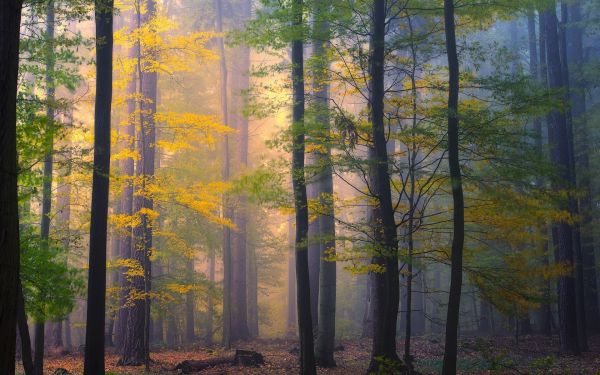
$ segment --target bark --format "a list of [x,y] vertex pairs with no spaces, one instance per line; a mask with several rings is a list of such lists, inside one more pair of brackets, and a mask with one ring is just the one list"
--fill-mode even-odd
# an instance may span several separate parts
[[368,372],[378,372],[382,361],[394,363],[401,364],[396,351],[396,334],[399,300],[398,246],[397,233],[391,194],[390,177],[388,167],[388,155],[384,121],[384,74],[386,9],[385,0],[373,0],[372,5],[372,20],[370,42],[370,59],[369,63],[370,83],[370,114],[373,145],[372,162],[371,191],[378,200],[378,205],[374,210],[374,223],[375,253],[371,261],[384,269],[384,273],[374,273],[375,302],[374,311],[374,328],[371,358]]
[[26,375],[34,375],[34,364],[31,349],[31,342],[27,318],[25,310],[23,293],[21,284],[19,280],[18,291],[18,319],[17,317],[19,334],[21,343],[21,354],[23,366]]
[[[214,309],[214,304],[211,292],[208,297],[207,306],[207,331],[206,338],[207,346],[211,346],[213,343],[213,331]],[[214,285],[215,281],[215,255],[213,249],[209,249],[209,280],[211,283],[211,289]]]
[[[560,352],[578,355],[580,352],[577,324],[577,307],[574,275],[567,275],[558,277]],[[549,115],[549,125],[551,160],[558,170],[558,179],[552,188],[562,190],[567,188],[570,180],[570,168],[567,121],[564,113],[554,109]],[[548,77],[549,89],[561,89],[564,85],[560,58],[558,28],[558,23],[555,8],[553,4],[542,14],[545,19],[545,27]],[[555,224],[558,242],[557,255],[557,261],[572,266],[574,262],[573,237],[572,228],[568,223],[563,222]],[[568,202],[563,202],[560,208],[566,210],[570,209]]]
[[[186,294],[185,305],[186,326],[185,335],[186,339],[186,343],[190,344],[194,342],[195,338],[195,326],[194,321],[195,305],[193,291],[189,290]],[[188,276],[189,282],[193,285],[194,267],[193,258],[188,260],[186,265]]]
[[0,341],[0,373],[10,375],[15,374],[15,354],[17,315],[17,303],[20,261],[19,246],[19,229],[17,183],[16,118],[16,104],[20,25],[22,0],[7,0],[0,3],[0,67],[0,330],[4,338]]
[[[124,147],[132,154],[135,149],[135,120],[136,101],[135,96],[137,92],[137,74],[134,70],[126,86],[126,106],[128,119],[123,130],[125,141]],[[128,270],[124,268],[121,270],[119,304],[118,319],[115,335],[115,345],[118,349],[122,349],[130,310],[126,305],[129,292],[131,285],[130,281],[124,274]],[[134,158],[128,157],[122,161],[122,169],[126,182],[121,197],[121,213],[128,216],[133,215],[133,187],[134,165]],[[121,228],[126,231],[119,242],[120,250],[120,257],[125,260],[131,258],[132,252],[132,237],[131,228]],[[138,54],[138,48],[135,46],[129,49],[128,57],[132,59],[136,58]],[[133,22],[133,12],[131,16]]]
[[[545,46],[542,39],[542,33],[541,31],[539,40],[536,35],[536,25],[534,10],[529,10],[527,13],[529,45],[529,63],[531,76],[536,80],[541,80],[541,66],[545,64]],[[544,284],[544,297],[545,301],[542,303],[538,312],[539,320],[539,329],[542,334],[551,335],[551,330],[550,322],[551,320],[551,311],[549,303],[549,295],[547,286]],[[533,128],[534,132],[536,153],[541,157],[543,153],[542,118],[536,117],[533,122]],[[547,247],[547,240],[543,241],[544,250],[541,262],[543,264],[548,264]],[[546,230],[546,222],[540,222],[538,230],[542,232],[542,236]],[[536,186],[543,189],[544,181],[539,178],[536,181]],[[538,39],[540,47],[540,55],[538,59]],[[544,56],[544,62],[541,61]],[[547,284],[544,280],[543,283]]]
[[316,359],[319,366],[324,367],[332,367],[336,365],[334,358],[336,298],[336,262],[329,259],[335,256],[335,228],[333,204],[331,200],[333,193],[333,183],[331,161],[331,148],[329,144],[330,134],[329,101],[329,85],[324,82],[329,82],[328,71],[329,65],[326,55],[326,49],[329,43],[329,26],[327,19],[328,5],[324,3],[316,3],[314,19],[313,55],[317,62],[315,67],[313,85],[315,100],[316,120],[320,132],[317,136],[318,141],[325,147],[325,151],[319,151],[315,152],[317,168],[316,183],[317,197],[325,211],[317,216],[318,227],[319,253],[320,270],[319,275],[318,312],[318,326],[316,345]]
[[[298,330],[300,338],[300,375],[311,375],[316,374],[314,350],[312,316],[310,308],[311,295],[310,287],[307,246],[308,232],[308,208],[304,162],[305,156],[305,130],[304,126],[305,104],[304,81],[304,54],[302,37],[296,36],[292,41],[292,69],[291,73],[293,94],[292,127],[293,146],[292,157],[292,180],[294,196],[296,223],[295,252],[296,262],[296,281],[298,317]],[[304,6],[303,0],[292,0],[292,26],[298,33],[304,22],[303,18]]]
[[248,261],[247,268],[248,266],[247,279],[248,307],[248,325],[249,333],[251,338],[257,338],[259,335],[259,325],[258,302],[258,282],[256,249],[253,245],[248,248]]
[[111,114],[112,87],[113,17],[113,0],[100,1],[96,0],[96,75],[97,79],[94,122],[94,164],[92,188],[89,264],[88,281],[88,293],[86,323],[86,336],[84,370],[84,374],[89,375],[104,374],[104,342],[106,275],[106,252],[109,187]]
[[174,369],[184,374],[198,372],[217,366],[227,364],[239,366],[258,366],[264,364],[264,359],[261,354],[253,351],[241,350],[236,350],[235,356],[229,356],[217,357],[204,360],[186,360],[178,364]]
[[448,118],[448,158],[453,201],[453,235],[451,253],[451,275],[446,324],[445,348],[442,373],[447,375],[456,373],[457,347],[462,278],[463,247],[464,241],[464,206],[461,174],[459,156],[459,129],[458,108],[459,86],[459,63],[456,45],[454,11],[454,0],[444,0],[444,10],[446,45],[448,59],[449,77]]
[[[310,307],[312,319],[313,333],[317,336],[318,324],[318,313],[319,289],[321,248],[318,240],[319,232],[319,220],[316,218],[309,222],[308,231],[308,259],[310,286]],[[313,201],[318,198],[318,192],[313,178],[309,178],[307,185],[307,199]],[[316,163],[315,160],[314,152],[307,154],[308,164],[313,168]]]
[[290,250],[288,254],[288,269],[287,292],[287,326],[288,334],[292,334],[295,329],[297,320],[296,295],[296,285],[295,281],[296,277],[295,266],[295,253],[294,249],[295,237],[295,229],[292,220],[294,219],[290,217],[288,227],[289,225],[288,231]]
[[[133,203],[133,212],[140,215],[141,223],[133,229],[133,239],[132,258],[142,266],[144,271],[144,275],[132,277],[132,288],[144,297],[135,300],[129,312],[127,328],[123,348],[123,353],[119,363],[126,365],[139,365],[143,363],[149,370],[150,313],[151,270],[152,232],[153,223],[149,215],[141,211],[150,211],[154,209],[153,197],[145,195],[135,195]],[[157,85],[158,77],[157,72],[149,68],[150,61],[143,61],[138,57],[139,89],[144,100],[140,101],[140,132],[137,140],[138,144],[138,153],[141,157],[136,166],[136,174],[141,180],[139,191],[147,192],[147,184],[153,183],[155,170],[155,149],[156,131],[154,121],[157,103]],[[149,22],[156,14],[156,4],[154,0],[146,0],[146,13],[142,15],[137,14],[138,22],[138,27]],[[156,52],[150,48],[142,53],[139,40],[138,47],[139,56],[144,55],[151,60],[155,59]]]
[[[596,276],[596,264],[593,235],[591,229],[594,206],[592,196],[589,166],[588,126],[585,115],[586,111],[585,84],[582,74],[581,67],[584,63],[583,48],[583,30],[580,24],[582,20],[581,13],[581,2],[577,1],[568,6],[570,18],[568,22],[569,26],[565,31],[565,36],[567,63],[570,76],[569,89],[572,124],[575,131],[579,136],[577,140],[577,149],[574,148],[573,159],[575,165],[579,167],[577,175],[578,179],[574,182],[584,194],[579,200],[579,212],[582,218],[580,225],[581,269],[581,291],[585,294],[581,297],[584,302],[583,311],[587,329],[591,334],[600,332],[600,309],[598,303]],[[576,142],[574,137],[571,142]]]
[[[233,338],[233,311],[232,306],[233,302],[232,287],[233,280],[232,273],[232,260],[231,231],[228,226],[223,226],[223,266],[224,270],[223,283],[223,334],[222,341],[224,348],[230,348]],[[222,119],[223,124],[227,125],[229,123],[228,112],[228,79],[226,58],[223,38],[218,38],[218,47],[220,62],[220,88]],[[222,175],[223,181],[228,181],[230,176],[230,162],[229,137],[226,133],[223,138],[223,160]],[[219,0],[214,0],[215,20],[215,30],[218,34],[223,32],[223,15],[222,2]],[[226,194],[223,197],[223,214],[225,219],[231,219],[233,216],[233,211],[229,203]]]
[[[47,6],[46,23],[46,41],[50,46],[46,55],[45,60],[46,75],[45,77],[47,106],[46,111],[47,130],[50,134],[46,147],[43,168],[42,205],[41,222],[40,226],[41,246],[46,250],[49,245],[50,219],[52,198],[53,164],[54,120],[54,105],[55,97],[54,76],[53,78],[55,61],[53,44],[54,42],[55,18],[54,1],[49,1]],[[43,319],[36,322],[34,326],[35,334],[34,366],[36,375],[43,375],[45,327]]]

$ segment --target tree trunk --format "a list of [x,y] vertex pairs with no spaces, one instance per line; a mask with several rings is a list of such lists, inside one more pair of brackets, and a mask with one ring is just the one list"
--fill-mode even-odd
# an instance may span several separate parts
[[[185,335],[186,339],[186,343],[191,344],[195,341],[195,326],[194,322],[195,306],[193,291],[191,290],[186,293],[185,304],[186,326]],[[188,275],[188,282],[193,285],[194,271],[194,267],[193,258],[187,260],[186,266]]]
[[[310,289],[310,307],[312,319],[313,333],[317,336],[318,322],[318,317],[320,265],[321,250],[319,240],[317,239],[319,235],[319,222],[317,218],[315,218],[311,221],[309,221],[308,230],[308,258]],[[318,191],[313,177],[308,179],[307,188],[307,199],[313,201],[318,198]],[[307,163],[312,167],[316,164],[314,152],[306,154]]]
[[[127,83],[126,92],[127,121],[124,130],[125,143],[124,147],[132,154],[135,150],[135,121],[137,85],[137,75],[135,70]],[[130,308],[126,306],[131,284],[129,278],[125,276],[126,268],[121,269],[119,304],[118,319],[115,337],[115,345],[119,350],[123,348]],[[121,210],[123,215],[130,216],[133,214],[133,188],[134,166],[134,160],[131,156],[122,160],[122,167],[126,182],[121,197]],[[126,228],[127,232],[119,241],[120,251],[120,256],[122,260],[130,259],[132,255],[132,237],[131,228]],[[128,58],[133,59],[137,58],[138,54],[138,50],[137,45],[130,48]],[[132,12],[131,17],[133,26],[135,17]]]
[[258,293],[258,283],[256,249],[253,245],[248,248],[248,264],[247,262],[248,270],[247,274],[248,314],[248,325],[249,333],[251,338],[257,338],[259,334]]
[[[50,0],[47,5],[46,24],[46,42],[50,44],[45,59],[46,74],[45,79],[47,106],[46,110],[47,130],[50,134],[49,138],[46,145],[46,153],[44,158],[43,173],[42,202],[41,224],[40,225],[41,245],[44,249],[48,249],[49,245],[50,220],[52,197],[53,163],[53,147],[55,126],[54,121],[54,105],[55,97],[54,76],[53,78],[55,60],[54,55],[54,41],[55,19],[54,1]],[[36,321],[34,328],[35,332],[35,356],[34,363],[36,375],[43,375],[44,349],[45,331],[44,320]],[[45,317],[40,317],[40,319],[45,319]]]
[[[239,197],[238,206],[234,216],[236,231],[234,236],[235,242],[233,257],[233,270],[232,279],[233,287],[232,320],[234,327],[232,332],[236,339],[245,340],[250,338],[248,323],[247,250],[247,220],[248,208],[246,196],[242,193]],[[238,167],[243,170],[248,166],[248,118],[242,114],[245,106],[245,93],[249,90],[250,49],[243,45],[238,48],[239,68],[233,71],[235,75],[232,83],[235,88],[237,98],[236,102],[235,123],[238,134]],[[251,4],[250,0],[246,0],[241,3],[242,13],[241,24],[251,19]]]
[[113,0],[100,1],[96,0],[96,74],[97,78],[94,123],[94,163],[92,189],[89,265],[88,280],[88,293],[86,323],[86,336],[84,370],[85,375],[104,374],[104,342],[106,275],[106,252],[109,187],[110,152],[112,84],[113,26]]
[[459,156],[459,131],[458,108],[459,86],[459,63],[456,46],[454,11],[454,0],[444,0],[444,10],[446,45],[448,58],[449,78],[448,117],[448,157],[453,200],[453,235],[451,253],[451,276],[446,325],[445,347],[442,374],[448,375],[456,373],[457,349],[460,304],[462,284],[462,271],[464,232],[464,206],[461,174]]
[[21,354],[25,375],[34,375],[35,370],[31,349],[31,342],[27,318],[25,310],[23,293],[21,284],[19,280],[18,291],[18,319],[17,317],[19,333],[21,344]]
[[[302,36],[296,36],[292,41],[292,70],[291,74],[293,94],[292,127],[293,140],[292,163],[292,178],[296,219],[295,255],[296,259],[296,272],[298,319],[298,330],[300,338],[300,375],[312,375],[316,374],[314,351],[312,318],[310,306],[311,298],[307,248],[308,230],[308,209],[305,172],[304,168],[305,160],[305,134],[304,123],[305,105],[304,82],[304,56]],[[292,26],[298,34],[304,24],[303,16],[304,10],[303,0],[292,0]]]
[[[223,283],[223,333],[222,342],[226,349],[230,348],[233,338],[233,311],[232,306],[233,300],[232,285],[233,281],[232,268],[232,258],[231,231],[228,226],[223,226],[223,266],[224,270]],[[220,61],[220,88],[222,119],[223,124],[229,125],[228,110],[228,82],[227,67],[223,37],[218,39],[218,45]],[[223,181],[228,181],[230,176],[230,163],[229,136],[225,133],[223,140],[223,160],[222,175]],[[223,32],[223,15],[222,2],[219,0],[214,0],[215,20],[215,30],[218,34]],[[223,215],[225,219],[231,219],[233,216],[233,211],[229,204],[227,196],[223,195]]]
[[375,243],[375,253],[371,262],[383,268],[384,273],[374,273],[375,289],[374,328],[373,342],[369,372],[377,372],[383,361],[395,363],[400,363],[396,350],[396,332],[399,302],[399,286],[397,233],[392,202],[384,119],[384,74],[386,9],[385,0],[373,0],[372,16],[369,71],[370,75],[370,114],[372,126],[372,137],[373,141],[371,189],[378,201],[378,206],[374,209],[375,229],[374,233]]
[[[583,51],[583,30],[580,24],[582,20],[581,13],[581,5],[579,1],[573,3],[568,7],[571,20],[565,20],[569,26],[565,31],[565,52],[569,72],[572,76],[569,83],[570,109],[572,124],[579,136],[577,140],[577,152],[573,152],[573,163],[581,170],[577,174],[578,180],[574,182],[584,194],[579,200],[579,211],[582,218],[579,231],[580,235],[581,261],[582,266],[580,283],[582,287],[584,306],[584,317],[587,329],[591,334],[600,332],[600,312],[597,293],[594,242],[591,230],[592,214],[594,210],[590,178],[589,163],[588,127],[585,115],[586,111],[585,84],[581,69],[584,62]],[[575,144],[575,136],[571,141]],[[567,7],[562,3],[563,8]]]
[[318,304],[318,327],[316,345],[316,360],[320,367],[332,367],[336,364],[334,358],[336,301],[336,262],[330,259],[335,256],[335,231],[334,212],[332,199],[333,193],[333,186],[330,139],[329,96],[329,85],[323,82],[329,82],[328,72],[329,66],[326,50],[329,43],[328,5],[324,3],[316,3],[313,24],[313,56],[316,61],[314,69],[313,89],[315,97],[316,118],[320,132],[315,139],[327,150],[315,152],[317,168],[316,182],[317,196],[322,206],[326,211],[319,214],[317,219],[318,223],[319,257],[320,262]]
[[[567,275],[558,277],[559,313],[559,325],[560,347],[561,352],[578,355],[580,351],[578,339],[576,294],[574,275]],[[552,163],[557,167],[559,180],[555,182],[554,189],[561,190],[568,188],[570,177],[570,167],[567,123],[565,113],[555,110],[549,114],[549,135]],[[545,27],[548,77],[549,89],[562,89],[564,84],[560,59],[559,40],[557,27],[558,23],[555,8],[553,4],[542,14],[545,19]],[[570,265],[574,264],[572,227],[566,222],[556,223],[558,244],[557,255],[557,261]],[[568,210],[570,205],[566,202],[561,204],[561,209]]]
[[296,293],[296,289],[295,254],[294,248],[295,240],[295,232],[293,218],[290,216],[288,224],[288,233],[290,250],[288,253],[288,262],[287,305],[287,330],[289,335],[294,333],[297,320],[297,311],[296,302],[297,298]]
[[[211,346],[213,343],[213,331],[214,309],[214,304],[212,296],[213,293],[209,293],[207,304],[207,331],[206,338],[207,346]],[[215,255],[213,249],[209,249],[209,280],[211,284],[211,288],[213,288],[215,281]]]
[[0,250],[0,330],[4,338],[0,341],[0,373],[10,375],[15,374],[15,352],[17,317],[17,300],[20,262],[19,245],[19,229],[17,183],[16,118],[16,102],[19,55],[19,47],[20,25],[22,1],[18,0],[7,0],[0,3],[0,67]]

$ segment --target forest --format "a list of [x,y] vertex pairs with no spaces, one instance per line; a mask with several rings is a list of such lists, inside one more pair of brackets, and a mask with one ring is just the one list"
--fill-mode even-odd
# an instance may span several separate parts
[[600,9],[599,0],[0,0],[0,375],[283,374],[600,374]]

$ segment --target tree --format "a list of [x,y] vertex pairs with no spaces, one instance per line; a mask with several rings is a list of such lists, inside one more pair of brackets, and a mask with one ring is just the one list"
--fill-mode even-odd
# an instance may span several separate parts
[[307,246],[308,234],[308,207],[304,164],[305,152],[305,129],[304,125],[305,105],[304,80],[304,58],[302,32],[304,7],[303,0],[293,0],[292,5],[292,25],[295,33],[291,45],[292,69],[291,73],[293,96],[292,125],[291,127],[293,140],[292,145],[292,179],[294,198],[296,226],[295,248],[296,260],[296,280],[298,319],[298,330],[300,338],[300,373],[304,375],[316,374],[314,354],[313,329],[310,305],[310,287]]
[[[578,355],[580,352],[577,329],[577,312],[574,275],[559,276],[558,283],[560,352]],[[558,170],[559,179],[555,181],[554,189],[567,189],[570,180],[569,140],[565,113],[555,109],[548,114],[548,129],[551,160]],[[563,88],[563,74],[561,65],[559,47],[558,24],[554,0],[549,8],[542,12],[545,22],[545,35],[548,81],[549,89],[559,90]],[[572,226],[568,223],[564,221],[555,224],[558,245],[556,253],[556,262],[570,265],[574,263]],[[563,202],[561,208],[569,213],[569,204]]]
[[459,63],[456,44],[454,10],[454,0],[444,0],[444,21],[449,73],[448,80],[449,84],[448,101],[448,159],[453,201],[453,232],[451,252],[451,271],[450,290],[448,300],[444,357],[442,373],[446,375],[456,374],[457,348],[458,330],[462,281],[464,233],[464,206],[461,174],[459,156],[459,123],[458,110],[459,88]]
[[[233,320],[232,307],[233,303],[232,284],[233,279],[232,274],[232,257],[231,234],[231,228],[227,226],[223,226],[223,265],[224,269],[223,276],[223,344],[226,348],[230,347],[233,340]],[[228,124],[229,119],[228,102],[227,66],[223,39],[222,36],[219,40],[220,73],[221,77],[220,84],[220,89],[222,120],[223,124]],[[230,173],[229,150],[229,136],[225,135],[223,141],[223,160],[222,177],[224,181],[228,181]],[[223,33],[223,19],[222,2],[218,0],[214,0],[215,18],[215,31],[219,33]],[[234,215],[226,195],[223,198],[223,212],[224,218],[229,219]]]
[[17,302],[19,279],[20,252],[19,247],[19,227],[17,185],[16,112],[17,83],[19,54],[19,40],[22,0],[7,0],[0,3],[0,32],[2,36],[0,40],[0,229],[0,330],[5,338],[0,341],[0,373],[11,375],[15,373],[15,352],[17,316]]
[[95,0],[96,41],[96,93],[94,117],[94,166],[92,182],[92,199],[90,233],[90,243],[88,285],[88,299],[86,319],[86,338],[84,368],[84,374],[89,375],[104,374],[104,342],[106,274],[106,253],[109,186],[111,117],[112,85],[113,29],[113,0]]
[[329,5],[317,1],[314,6],[313,33],[313,87],[316,135],[315,140],[319,146],[315,152],[315,165],[317,169],[315,179],[318,203],[324,208],[324,212],[319,212],[317,218],[318,231],[319,259],[318,321],[315,353],[318,365],[324,367],[332,367],[336,365],[333,357],[335,337],[336,288],[335,235],[335,220],[333,208],[333,186],[330,138],[329,93],[329,85],[327,48],[329,47],[329,30],[328,17]]
[[384,121],[384,73],[386,14],[386,0],[373,0],[372,5],[372,19],[370,39],[369,71],[370,75],[370,95],[369,99],[371,127],[371,134],[373,145],[371,162],[372,162],[371,189],[378,202],[374,212],[374,225],[375,253],[371,262],[382,270],[375,274],[374,286],[375,294],[373,343],[368,373],[377,372],[384,363],[391,362],[394,367],[399,366],[400,360],[396,351],[396,330],[399,300],[398,245],[397,233],[391,194],[390,177],[388,167],[388,155]]

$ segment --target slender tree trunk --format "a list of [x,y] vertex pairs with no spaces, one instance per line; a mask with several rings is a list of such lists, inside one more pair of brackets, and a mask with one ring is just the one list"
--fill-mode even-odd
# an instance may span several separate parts
[[[136,95],[137,93],[137,75],[134,70],[126,86],[126,93],[127,121],[123,130],[124,146],[131,155],[135,150]],[[127,269],[123,268],[121,271],[120,286],[118,319],[115,337],[115,346],[119,349],[123,348],[130,308],[127,305],[127,300],[131,287],[131,283],[129,279],[125,274]],[[133,192],[134,160],[131,156],[122,160],[122,167],[124,176],[126,180],[124,188],[121,197],[121,210],[123,215],[130,216],[133,214]],[[121,259],[130,259],[132,255],[132,232],[130,227],[121,229],[127,232],[119,242]],[[130,48],[128,58],[135,59],[138,55],[138,48],[135,46]],[[133,11],[131,15],[132,21],[132,25],[135,24]]]
[[[186,294],[185,304],[186,326],[186,333],[185,335],[186,339],[186,343],[191,344],[195,341],[195,326],[194,322],[195,306],[193,291],[189,290]],[[188,276],[189,283],[193,284],[194,272],[194,267],[193,258],[187,260],[186,264],[186,268]]]
[[18,316],[17,320],[21,345],[21,354],[23,366],[25,371],[25,375],[34,375],[35,370],[31,349],[31,342],[27,318],[25,310],[23,293],[21,284],[19,280],[18,291]]
[[[54,115],[55,88],[54,85],[54,66],[55,62],[53,45],[54,41],[55,18],[54,1],[49,1],[47,6],[46,23],[46,41],[50,46],[46,55],[46,75],[45,80],[46,88],[47,110],[46,108],[47,130],[50,134],[46,148],[46,153],[44,158],[43,175],[41,230],[40,228],[42,248],[48,249],[49,245],[50,218],[52,198],[53,160],[53,145],[54,139],[53,134],[55,130]],[[34,362],[36,375],[42,375],[44,363],[44,347],[45,331],[44,320],[36,321],[34,326],[35,338]]]
[[[583,261],[581,245],[581,234],[579,223],[575,222],[572,226],[572,242],[574,259],[575,285],[577,317],[577,323],[579,346],[580,351],[588,351],[585,312],[584,287],[583,276]],[[561,21],[559,24],[559,35],[560,41],[559,48],[561,56],[561,70],[563,83],[565,90],[565,103],[570,104],[570,88],[569,71],[567,61],[567,42],[566,29],[569,21],[567,6],[561,1]],[[577,183],[574,150],[573,124],[571,108],[569,106],[565,113],[567,134],[568,138],[569,178],[569,183],[570,187],[575,187]],[[580,216],[578,202],[575,198],[570,196],[568,199],[569,211],[576,218]]]
[[324,147],[326,151],[317,151],[315,154],[318,171],[316,177],[317,197],[325,211],[319,214],[317,219],[318,223],[319,257],[320,262],[318,304],[318,325],[316,345],[316,360],[320,367],[332,367],[336,365],[334,358],[336,301],[336,261],[331,259],[335,256],[335,228],[333,202],[333,186],[330,139],[329,96],[329,85],[323,82],[329,82],[328,72],[329,66],[326,50],[329,44],[328,3],[316,3],[313,28],[313,56],[316,61],[314,69],[313,89],[315,98],[316,119],[320,130],[315,139]]
[[[536,80],[540,81],[541,71],[541,58],[543,54],[545,61],[545,45],[542,45],[542,32],[540,32],[540,56],[538,59],[538,49],[537,47],[538,39],[536,35],[536,24],[534,11],[532,9],[527,12],[529,47],[529,63],[531,76]],[[538,312],[540,332],[547,335],[551,335],[551,326],[550,328],[551,315],[550,306],[548,302],[549,298],[546,286],[544,286],[545,291],[544,296],[545,301],[542,303]],[[542,118],[536,117],[533,122],[533,128],[534,132],[536,153],[541,157],[543,153]],[[542,244],[544,247],[543,255],[541,261],[542,264],[548,264],[547,247],[547,239]],[[546,222],[540,222],[538,228],[542,235],[546,232]],[[536,186],[542,188],[544,184],[543,179],[536,178]]]
[[[152,220],[146,212],[154,209],[153,198],[145,194],[134,197],[133,212],[140,215],[141,223],[133,229],[133,239],[132,258],[140,264],[144,271],[143,276],[132,277],[132,288],[144,297],[134,301],[130,310],[122,357],[119,363],[124,365],[143,364],[149,371],[150,311],[151,269],[150,255],[152,247]],[[142,179],[138,191],[147,192],[147,185],[153,183],[155,168],[155,144],[156,136],[154,120],[157,102],[157,72],[148,68],[149,61],[142,61],[140,56],[138,60],[139,88],[143,98],[140,102],[140,131],[138,139],[138,152],[141,157],[136,166],[136,176]],[[151,21],[156,16],[156,4],[154,0],[146,0],[146,12],[143,16],[138,12],[138,27]],[[140,41],[138,41],[138,56],[146,55],[148,59],[156,58],[156,52],[149,46],[146,51],[141,51]]]
[[[233,281],[232,272],[232,260],[231,231],[228,226],[223,226],[223,265],[224,269],[223,284],[223,336],[222,340],[225,348],[230,348],[233,340],[233,311],[232,307],[233,299],[232,286]],[[223,37],[218,38],[218,46],[220,61],[220,88],[222,119],[223,124],[228,125],[229,121],[228,114],[228,97],[227,93],[228,87],[227,65]],[[223,161],[222,175],[223,181],[228,181],[230,176],[230,165],[229,136],[225,133],[223,141]],[[223,15],[222,2],[219,0],[214,0],[215,20],[215,30],[218,34],[223,32]],[[233,216],[233,211],[229,203],[226,194],[223,197],[223,215],[225,219],[231,219]]]
[[[571,122],[573,129],[572,133],[578,133],[577,148],[573,147],[573,161],[574,167],[579,167],[578,179],[572,182],[585,194],[577,202],[582,220],[578,228],[580,251],[581,251],[579,263],[581,267],[578,276],[579,283],[582,287],[577,291],[583,293],[580,299],[583,303],[583,317],[578,314],[578,321],[583,318],[586,324],[586,329],[591,333],[598,333],[600,329],[600,310],[598,304],[598,299],[596,281],[596,263],[593,237],[591,230],[592,213],[594,209],[590,182],[588,133],[586,117],[585,83],[582,74],[581,68],[584,62],[583,51],[583,30],[579,23],[582,22],[580,0],[568,6],[570,19],[562,21],[568,25],[564,31],[565,44],[564,53],[570,79],[569,86]],[[571,143],[576,144],[574,135]],[[566,10],[566,6],[563,2],[562,7]]]
[[[207,346],[211,346],[213,343],[213,332],[214,308],[214,304],[212,296],[212,293],[210,293],[208,298],[207,305],[207,333],[206,338]],[[209,280],[211,284],[211,289],[214,285],[215,281],[215,255],[213,249],[209,249]]]
[[248,261],[247,265],[248,267],[247,276],[248,284],[247,282],[248,304],[248,325],[249,333],[251,338],[257,338],[259,335],[259,325],[258,302],[258,282],[256,250],[255,246],[248,246]]
[[[248,207],[246,195],[240,194],[237,209],[234,216],[236,231],[234,236],[235,244],[233,257],[233,287],[232,320],[234,327],[233,333],[236,339],[245,340],[250,338],[248,319],[247,252],[247,223]],[[238,50],[239,68],[234,70],[235,75],[232,83],[235,88],[237,98],[236,102],[235,121],[238,134],[237,138],[238,142],[237,164],[238,168],[245,169],[248,164],[248,118],[242,114],[246,103],[245,94],[249,88],[250,50],[247,46],[239,46]],[[241,22],[245,24],[251,17],[251,4],[250,0],[245,0],[241,4],[242,16]]]
[[4,338],[0,341],[0,373],[10,375],[15,374],[15,352],[17,317],[17,303],[20,261],[19,244],[19,229],[17,183],[16,118],[17,75],[18,70],[20,25],[22,1],[18,0],[8,0],[0,2],[0,59],[0,250],[0,330]]
[[388,155],[384,119],[384,76],[386,0],[373,0],[372,5],[372,16],[369,69],[370,77],[370,111],[372,127],[373,151],[373,173],[370,187],[378,200],[378,206],[374,209],[375,227],[374,237],[376,247],[372,262],[386,270],[382,273],[376,273],[374,277],[375,283],[375,298],[373,343],[369,368],[368,372],[377,372],[383,361],[395,363],[400,362],[396,350],[396,332],[399,302],[398,244],[397,239],[397,233],[391,194],[390,177],[388,169]]
[[[321,250],[318,238],[319,234],[319,223],[318,218],[314,218],[308,225],[308,246],[307,250],[309,271],[310,287],[310,307],[312,319],[313,333],[317,338],[318,322],[318,317],[320,266]],[[318,197],[318,192],[314,177],[310,177],[307,182],[307,199],[314,202]],[[316,163],[314,152],[310,152],[305,156],[312,169]]]
[[[293,94],[292,127],[293,146],[292,157],[292,178],[296,218],[296,231],[295,246],[298,319],[298,330],[300,338],[300,375],[312,375],[316,374],[314,350],[312,316],[310,308],[310,287],[307,246],[308,232],[308,208],[304,165],[305,161],[305,129],[304,125],[305,105],[304,82],[304,56],[302,36],[296,36],[292,41],[292,70],[291,74]],[[303,16],[304,8],[303,0],[292,0],[292,25],[298,34],[304,24]]]
[[[558,277],[559,313],[559,325],[560,347],[561,352],[578,355],[580,351],[578,338],[576,293],[575,288],[575,275],[566,275]],[[558,168],[558,176],[560,180],[555,183],[554,189],[567,189],[570,179],[570,167],[567,123],[565,114],[555,109],[549,116],[549,128],[552,163]],[[553,4],[543,13],[546,29],[546,42],[548,77],[548,82],[551,89],[563,89],[562,69],[560,59],[558,24],[555,8]],[[557,261],[570,265],[574,264],[572,227],[566,222],[556,223],[558,244],[557,255]],[[563,203],[560,208],[569,211],[569,203]]]
[[288,262],[287,305],[287,328],[288,334],[292,334],[294,332],[297,321],[296,292],[295,254],[295,231],[292,217],[290,216],[288,226],[288,233],[290,249],[288,253]]
[[84,370],[84,375],[95,375],[104,374],[104,342],[106,274],[106,247],[109,189],[110,147],[111,125],[110,121],[112,93],[113,11],[113,0],[96,1],[96,75],[97,79],[95,107],[94,150],[94,165],[92,185],[92,196],[88,285],[88,297],[86,323],[86,336]]
[[464,205],[459,155],[459,125],[458,108],[459,86],[459,63],[456,45],[454,11],[454,0],[444,0],[444,10],[446,45],[449,71],[448,122],[448,156],[454,208],[453,213],[453,235],[451,252],[451,276],[446,325],[445,349],[442,373],[447,375],[456,374],[457,348],[460,304],[462,284],[462,270],[464,235]]

